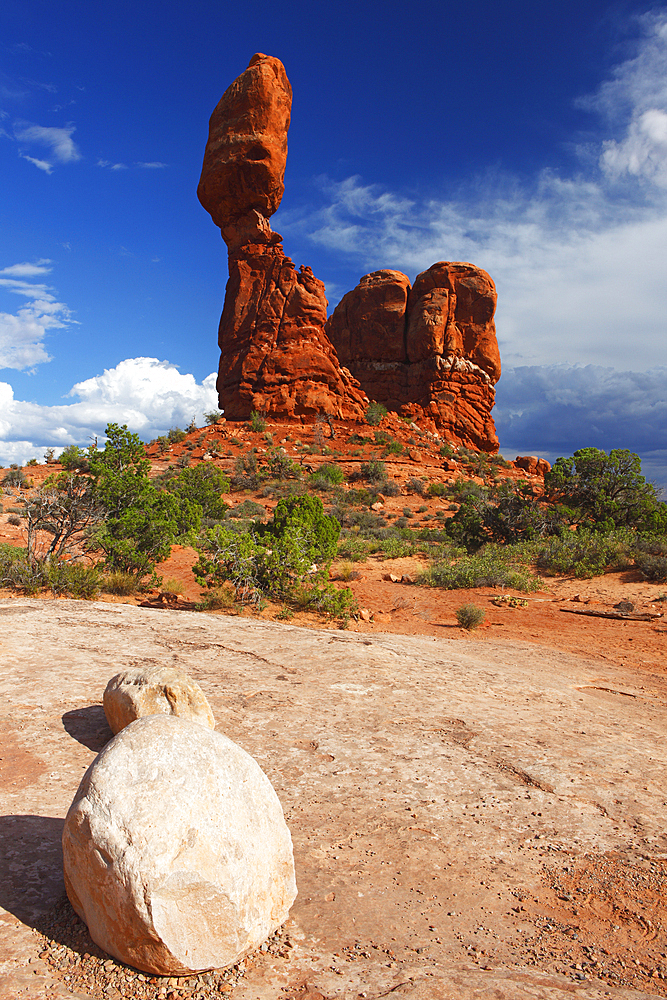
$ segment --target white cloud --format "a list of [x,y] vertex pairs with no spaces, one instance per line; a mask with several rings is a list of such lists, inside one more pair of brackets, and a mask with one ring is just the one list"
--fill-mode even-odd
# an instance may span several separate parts
[[199,384],[192,374],[182,374],[171,362],[140,357],[125,360],[102,374],[76,384],[68,394],[80,400],[63,405],[47,406],[15,399],[10,384],[0,382],[0,460],[6,464],[13,461],[24,462],[31,457],[37,457],[48,447],[61,449],[69,444],[85,444],[93,437],[102,438],[107,422],[123,423],[146,440],[166,432],[171,426],[186,426],[194,416],[199,424],[203,423],[203,413],[217,408],[216,375],[212,373]]
[[120,162],[116,163],[103,159],[99,159],[97,162],[98,167],[107,168],[111,170],[123,170],[128,169],[126,165]]
[[49,174],[51,174],[53,170],[52,164],[47,161],[32,157],[26,154],[21,154],[21,157],[34,165],[39,169]]
[[21,155],[49,174],[55,163],[70,163],[81,159],[81,154],[72,138],[76,126],[70,123],[64,127],[45,127],[27,122],[19,121],[14,124],[14,135],[17,141],[29,145],[40,145],[48,148],[50,152],[50,160],[36,159],[23,153]]
[[667,13],[642,18],[643,34],[635,57],[617,66],[612,78],[582,104],[605,117],[605,127],[592,157],[588,148],[580,172],[569,176],[547,169],[528,182],[497,173],[477,178],[455,199],[425,201],[350,177],[339,183],[321,180],[324,206],[303,216],[284,214],[279,229],[298,233],[359,263],[359,274],[379,268],[397,268],[413,276],[439,259],[470,261],[488,270],[498,287],[497,325],[501,355],[506,364],[602,363],[633,370],[667,363],[667,286],[664,280],[664,262],[667,257]]
[[163,162],[155,161],[149,162],[137,162],[136,166],[146,169],[161,169],[165,168],[169,165]]
[[30,300],[15,313],[0,312],[0,368],[12,368],[20,370],[51,360],[43,342],[49,330],[63,328],[74,321],[68,308],[64,303],[56,301],[53,291],[48,285],[28,280],[44,276],[50,272],[49,260],[41,259],[33,263],[25,262],[8,266],[0,270],[0,288],[22,296]]

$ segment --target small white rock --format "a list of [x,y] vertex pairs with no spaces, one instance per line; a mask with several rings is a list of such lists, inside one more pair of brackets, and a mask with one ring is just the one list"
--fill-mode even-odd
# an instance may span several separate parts
[[111,730],[115,735],[136,719],[156,714],[176,715],[215,729],[215,720],[207,700],[198,683],[182,671],[172,667],[156,666],[142,666],[127,670],[116,675],[108,682],[103,698],[104,710]]
[[292,842],[277,794],[255,760],[225,736],[176,716],[155,715],[134,722],[113,739],[87,770],[65,820],[63,835],[65,886],[74,909],[87,924],[93,941],[114,957],[147,973],[172,976],[231,966],[271,935],[285,920],[296,895]]

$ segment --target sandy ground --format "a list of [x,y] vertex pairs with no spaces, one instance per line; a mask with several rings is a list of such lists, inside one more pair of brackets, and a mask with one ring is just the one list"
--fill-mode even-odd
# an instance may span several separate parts
[[[253,956],[231,995],[241,1000],[410,996],[414,998],[626,998],[667,995],[665,739],[667,684],[663,671],[622,666],[593,652],[587,656],[515,639],[489,640],[488,631],[461,640],[448,631],[422,636],[310,629],[268,621],[95,602],[14,599],[0,602],[2,769],[0,835],[0,997],[124,996],[132,993],[81,991],[48,961],[39,928],[58,934],[52,915],[63,902],[59,832],[82,773],[111,735],[99,704],[108,676],[134,662],[178,663],[200,682],[211,702],[219,728],[257,758],[278,791],[293,836],[299,894],[286,927],[293,949]],[[194,992],[179,986],[169,992],[178,999]],[[167,987],[156,980],[154,996],[168,996]]]

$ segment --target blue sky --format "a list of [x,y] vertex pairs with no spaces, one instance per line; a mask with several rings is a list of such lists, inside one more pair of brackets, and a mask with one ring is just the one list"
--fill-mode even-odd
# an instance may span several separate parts
[[468,260],[489,270],[498,287],[497,329],[504,368],[494,410],[504,455],[532,453],[552,458],[587,445],[636,449],[650,478],[667,486],[667,5],[626,2],[526,2],[285,4],[73,2],[3,0],[0,16],[0,384],[0,462],[41,458],[45,447],[86,442],[112,419],[127,423],[147,439],[213,407],[217,327],[227,277],[225,244],[195,197],[210,114],[222,93],[258,50],[282,58],[295,91],[284,200],[272,222],[296,264],[308,263],[326,285],[331,308],[368,271],[389,266],[414,276],[439,259]]

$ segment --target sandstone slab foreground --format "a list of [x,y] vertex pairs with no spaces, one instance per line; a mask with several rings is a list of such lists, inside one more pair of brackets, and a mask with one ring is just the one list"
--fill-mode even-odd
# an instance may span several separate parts
[[[113,986],[95,994],[77,985],[75,965],[64,972],[43,959],[44,939],[37,933],[64,895],[60,839],[65,815],[86,768],[111,737],[100,702],[107,681],[117,671],[155,662],[184,670],[202,686],[222,732],[256,758],[276,790],[292,835],[299,893],[286,926],[293,948],[256,954],[229,995],[242,1000],[408,996],[415,1000],[641,997],[664,996],[665,894],[654,890],[667,859],[665,791],[667,692],[661,677],[635,676],[608,664],[518,642],[492,644],[300,629],[248,619],[100,603],[24,599],[0,602],[1,711],[0,998],[133,995]],[[177,998],[192,989],[168,986]]]

